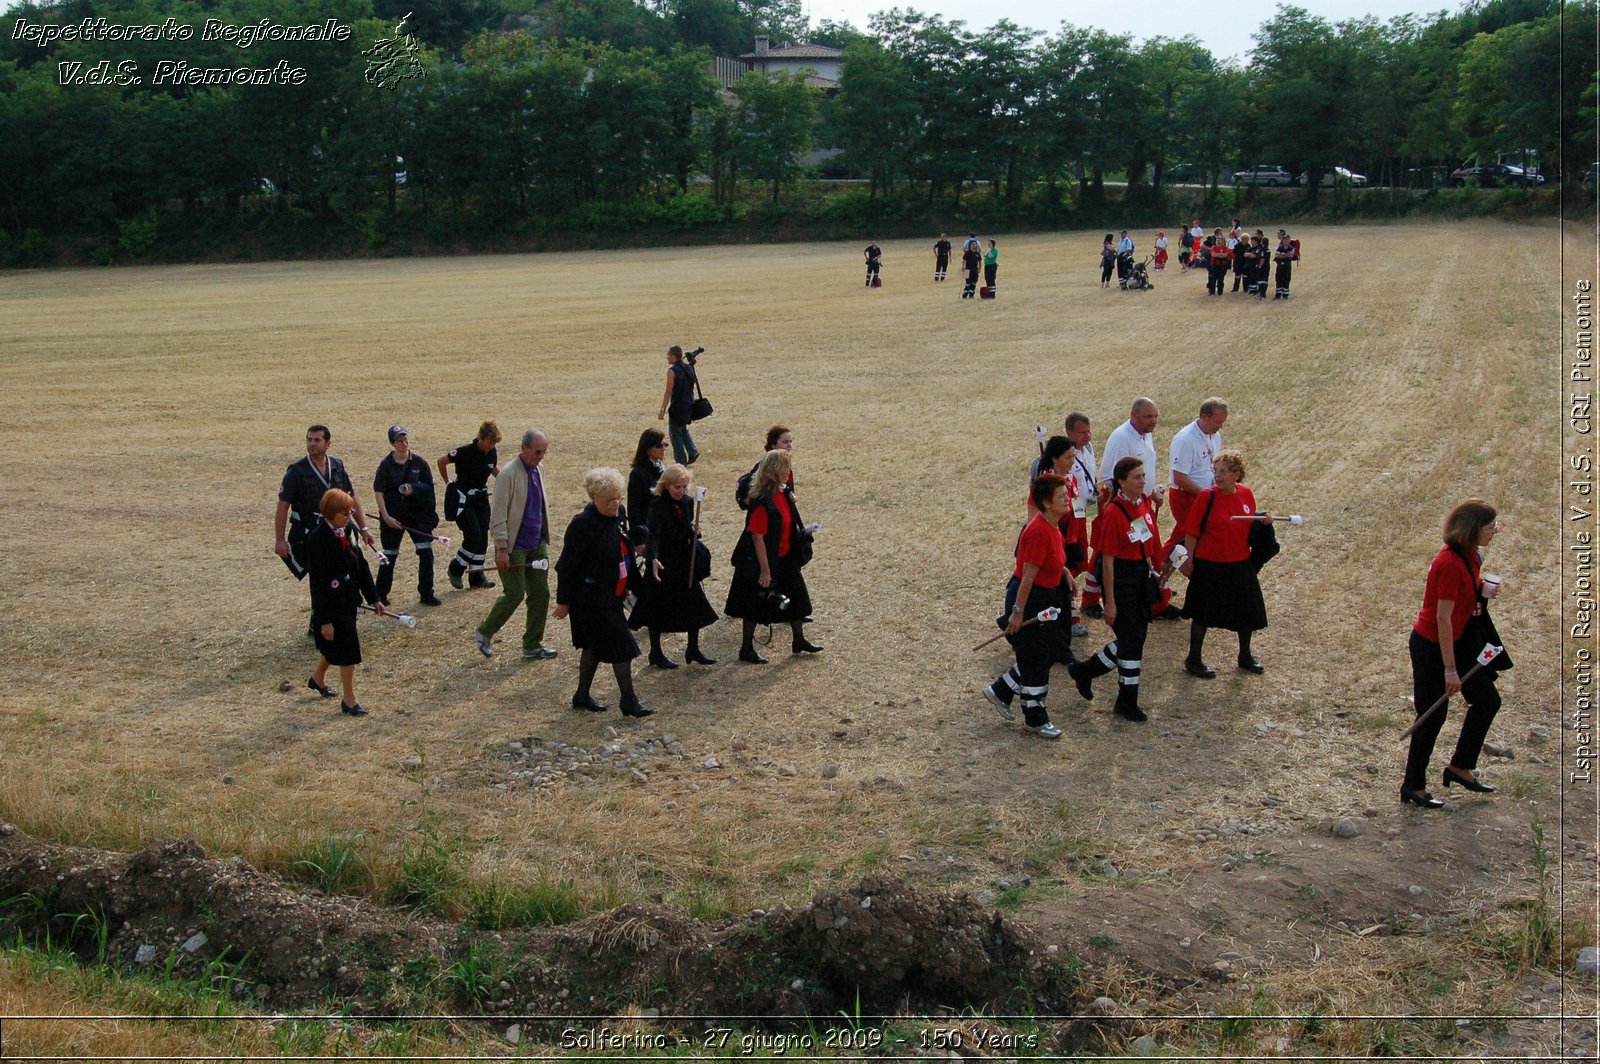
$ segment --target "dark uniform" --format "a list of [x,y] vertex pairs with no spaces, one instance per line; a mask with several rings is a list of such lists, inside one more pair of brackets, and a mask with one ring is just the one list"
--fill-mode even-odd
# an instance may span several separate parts
[[935,276],[935,282],[945,280],[952,246],[948,239],[942,238],[933,245],[936,255]]
[[623,606],[631,556],[618,519],[606,516],[592,502],[570,521],[555,568],[557,575],[557,604],[568,606],[573,647],[589,652],[601,663],[626,663],[639,655],[639,649],[628,626]]
[[966,299],[975,298],[980,262],[980,255],[976,241],[969,241],[964,248],[963,255],[964,285],[961,298]]
[[1279,243],[1273,255],[1276,266],[1274,299],[1289,299],[1293,264],[1298,255],[1298,251],[1288,236],[1284,235],[1280,239]]
[[308,535],[321,523],[320,506],[323,495],[330,489],[339,489],[354,496],[353,487],[342,462],[331,456],[326,456],[327,476],[317,471],[308,455],[287,466],[278,498],[289,505],[289,524],[286,537],[290,547],[290,554],[285,563],[298,579],[303,579],[307,572],[301,547]]
[[[486,564],[490,502],[488,479],[497,464],[497,449],[482,452],[475,440],[448,452],[447,461],[455,465],[455,484],[461,495],[460,509],[455,520],[462,532],[463,542],[448,569],[452,585],[459,586],[461,576],[469,569],[483,569]],[[495,587],[482,571],[466,574],[472,587]]]
[[[357,608],[363,598],[375,606],[379,596],[364,555],[351,539],[359,532],[350,524],[342,531],[323,522],[305,538],[303,547],[312,600],[311,625],[318,650],[332,666],[353,666],[362,662],[356,624]],[[325,639],[320,631],[324,624],[334,627],[333,639]]]
[[[409,534],[414,544],[419,564],[418,591],[423,600],[434,598],[434,571],[433,540],[429,534],[439,523],[432,472],[425,460],[412,452],[404,464],[397,463],[392,453],[382,460],[375,475],[374,491],[382,496],[388,516],[413,530],[409,533],[383,524],[380,528],[380,543],[388,564],[382,566],[376,582],[378,595],[386,604],[392,585],[395,565],[403,538]],[[404,495],[399,490],[402,485],[409,485],[410,491]]]
[[627,531],[630,545],[636,548],[644,546],[648,535],[647,518],[654,497],[653,490],[665,469],[661,463],[650,461],[630,468],[626,491],[626,512],[628,523]]
[[879,274],[881,263],[881,248],[874,242],[864,250],[866,265],[866,285],[870,287],[875,277]]

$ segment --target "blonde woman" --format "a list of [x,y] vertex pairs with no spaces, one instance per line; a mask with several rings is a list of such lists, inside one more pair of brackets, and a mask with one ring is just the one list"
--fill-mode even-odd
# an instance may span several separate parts
[[758,465],[749,491],[747,523],[733,554],[735,570],[724,613],[744,620],[739,660],[753,664],[767,664],[767,660],[756,652],[753,640],[756,625],[788,622],[792,630],[792,653],[818,653],[824,648],[805,639],[804,622],[813,608],[801,569],[811,558],[811,536],[803,526],[790,493],[783,490],[791,474],[791,458],[788,450],[770,449]]
[[667,657],[661,646],[662,633],[687,632],[686,662],[710,666],[716,663],[700,651],[699,630],[716,622],[717,615],[700,586],[710,570],[710,552],[695,530],[691,471],[681,464],[667,465],[654,486],[646,523],[644,578],[639,583],[639,599],[628,622],[632,629],[649,628],[651,665],[664,669],[676,668],[678,664]]
[[609,706],[592,698],[591,685],[601,661],[612,665],[621,696],[620,710],[624,716],[645,717],[654,713],[640,702],[634,691],[630,663],[640,652],[626,621],[623,605],[631,554],[619,521],[625,484],[622,474],[613,468],[595,468],[585,474],[584,489],[591,502],[569,522],[556,568],[558,582],[554,617],[570,620],[573,646],[580,651],[579,682],[571,703],[574,708],[603,713]]

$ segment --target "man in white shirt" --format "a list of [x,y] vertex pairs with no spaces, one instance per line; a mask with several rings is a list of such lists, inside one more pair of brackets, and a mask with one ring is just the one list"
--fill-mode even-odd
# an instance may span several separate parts
[[[1154,434],[1159,415],[1155,402],[1147,397],[1139,397],[1132,405],[1129,420],[1118,426],[1109,436],[1098,469],[1100,481],[1100,505],[1103,510],[1116,490],[1115,469],[1121,459],[1132,455],[1142,461],[1146,476],[1147,493],[1144,497],[1154,515],[1158,518],[1165,492],[1160,483]],[[1166,588],[1151,612],[1156,615],[1174,619],[1178,613],[1171,605],[1171,590]],[[1150,560],[1158,567],[1165,561],[1164,552]]]
[[1119,281],[1131,275],[1135,246],[1126,229],[1121,229],[1117,247],[1117,261],[1116,265]]
[[1116,488],[1114,481],[1115,467],[1120,459],[1131,455],[1144,461],[1147,489],[1146,498],[1153,511],[1159,512],[1164,492],[1160,487],[1154,433],[1159,415],[1156,403],[1147,397],[1140,397],[1133,402],[1129,419],[1117,427],[1108,438],[1098,468],[1098,481],[1102,508]]
[[1181,525],[1199,493],[1211,487],[1215,481],[1212,462],[1223,449],[1221,430],[1228,416],[1228,403],[1219,397],[1210,397],[1201,404],[1198,417],[1175,434],[1170,446],[1171,491],[1170,495],[1171,511],[1175,525]]

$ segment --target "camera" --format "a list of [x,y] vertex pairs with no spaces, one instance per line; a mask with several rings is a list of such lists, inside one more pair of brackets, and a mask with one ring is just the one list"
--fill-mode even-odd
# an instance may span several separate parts
[[703,346],[684,352],[683,358],[689,365],[694,366],[698,356],[704,353],[705,348]]
[[791,600],[775,588],[758,589],[757,598],[772,611],[781,613],[789,608]]

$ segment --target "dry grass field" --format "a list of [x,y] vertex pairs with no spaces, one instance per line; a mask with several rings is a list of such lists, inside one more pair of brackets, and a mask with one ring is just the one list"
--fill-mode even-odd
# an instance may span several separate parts
[[[957,279],[934,286],[928,240],[885,243],[883,289],[860,287],[864,243],[447,259],[97,270],[9,275],[0,289],[0,450],[7,454],[8,546],[0,557],[0,819],[54,840],[131,849],[159,835],[194,835],[210,852],[281,870],[328,838],[351,839],[374,891],[394,882],[423,839],[443,839],[472,879],[562,883],[589,908],[655,895],[702,915],[741,911],[887,870],[934,889],[986,890],[1081,953],[1132,1014],[1485,1014],[1499,1021],[1390,1025],[1391,1048],[1448,1043],[1464,1054],[1594,1047],[1593,1028],[1530,1017],[1587,1009],[1593,989],[1550,990],[1594,932],[1593,790],[1564,787],[1559,671],[1560,256],[1591,269],[1592,235],[1541,223],[1308,228],[1291,302],[1205,298],[1203,277],[1166,271],[1145,294],[1098,288],[1098,232],[1000,238],[1000,300],[962,302]],[[736,663],[737,626],[725,620],[705,637],[716,668],[635,669],[649,723],[569,710],[577,662],[564,623],[550,622],[555,661],[520,661],[514,620],[486,661],[470,642],[489,595],[442,588],[443,608],[414,609],[414,555],[401,554],[394,603],[421,618],[415,632],[364,617],[363,720],[343,718],[303,686],[316,656],[304,634],[307,596],[271,553],[274,493],[310,422],[325,422],[366,503],[388,424],[402,421],[429,462],[493,416],[511,440],[529,425],[550,433],[546,479],[558,528],[580,506],[583,471],[625,464],[657,410],[668,344],[705,344],[700,375],[717,414],[696,427],[718,606],[740,517],[731,492],[774,421],[792,426],[801,505],[823,527],[809,575],[824,654],[791,659],[780,633],[764,669]],[[1197,681],[1181,673],[1187,624],[1157,624],[1144,657],[1149,724],[1132,726],[1080,700],[1058,670],[1049,705],[1066,736],[1052,745],[998,719],[977,693],[1009,660],[1003,642],[971,652],[991,632],[1018,527],[1034,427],[1082,409],[1101,443],[1142,393],[1160,403],[1159,452],[1211,393],[1231,401],[1226,444],[1245,451],[1262,505],[1307,516],[1263,575],[1272,626],[1255,641],[1268,673]],[[1501,507],[1490,568],[1506,574],[1496,618],[1516,661],[1490,741],[1516,753],[1483,766],[1500,791],[1429,815],[1397,804],[1410,682],[1404,643],[1446,511],[1474,493]],[[643,782],[600,765],[542,788],[516,785],[502,756],[511,740],[561,741],[587,750],[672,733],[686,755],[649,757]],[[1521,904],[1536,897],[1534,825],[1545,833],[1568,935],[1545,966],[1512,963]],[[1348,1025],[1347,1044],[1262,1021],[1251,1046],[1369,1052],[1382,1024]],[[0,982],[0,1013],[94,1006],[10,972]],[[1175,1019],[1127,1028],[1190,1045]],[[1232,640],[1212,635],[1212,664],[1231,663]],[[1365,823],[1357,839],[1329,832],[1346,815]],[[1179,992],[1173,978],[1221,975]]]

